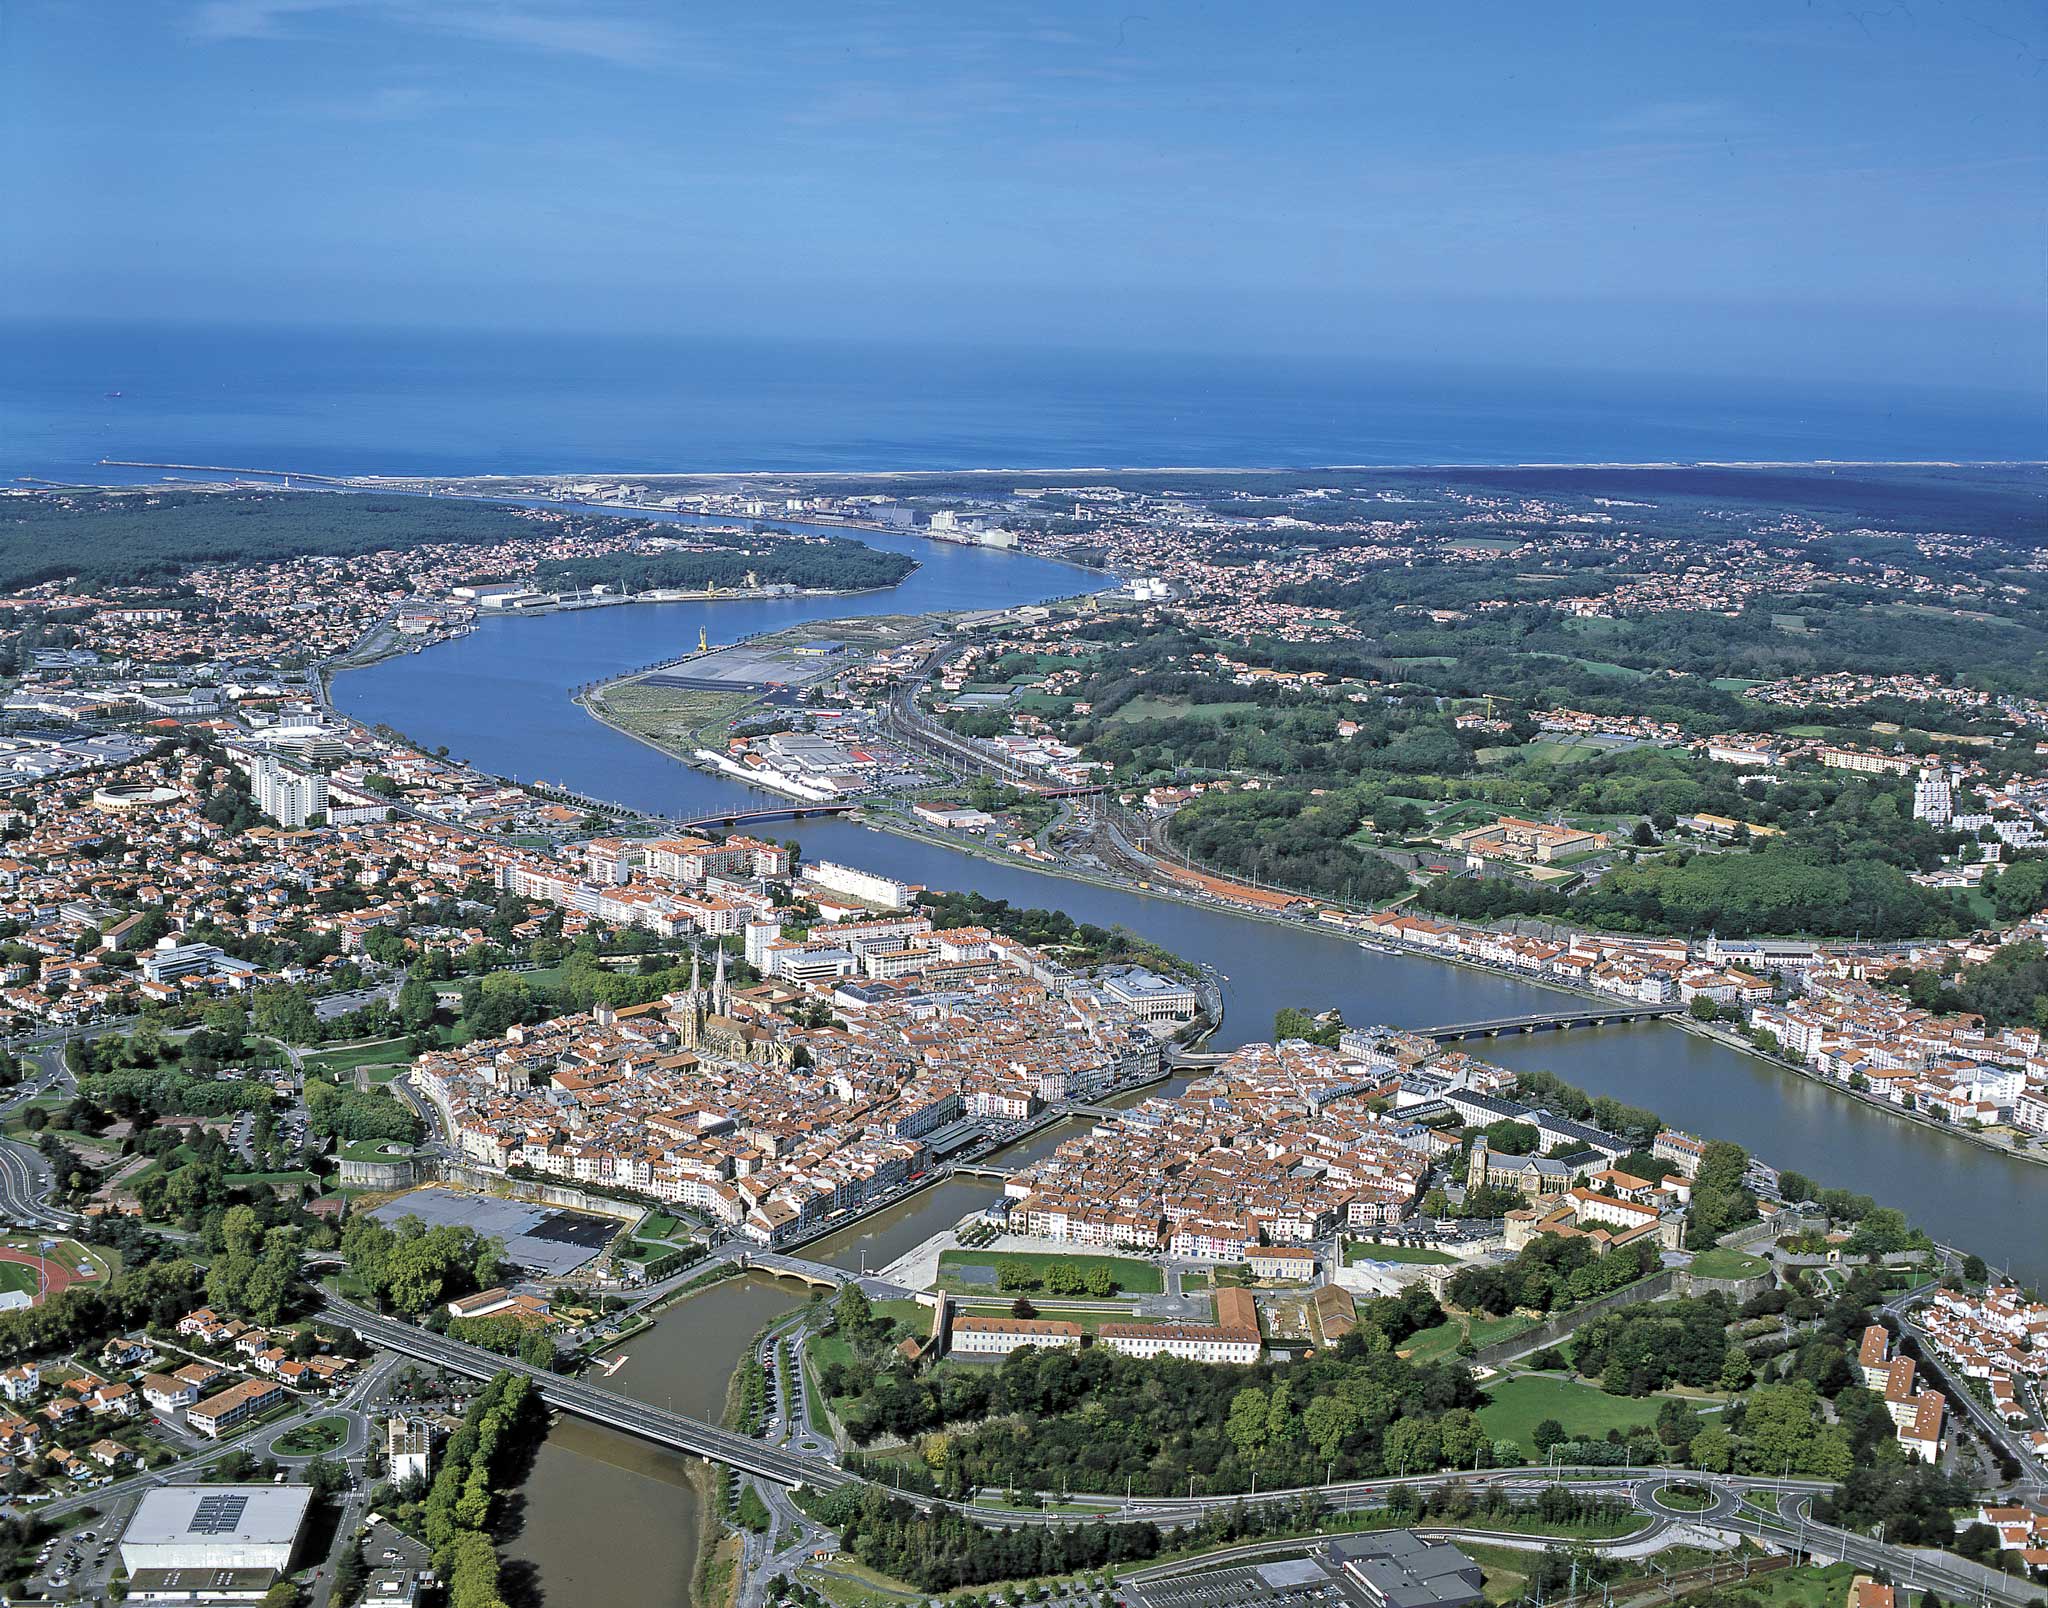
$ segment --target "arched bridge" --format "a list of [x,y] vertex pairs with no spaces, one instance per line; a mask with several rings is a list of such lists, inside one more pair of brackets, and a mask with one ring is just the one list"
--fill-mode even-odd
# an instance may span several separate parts
[[1660,1018],[1678,1013],[1683,1008],[1675,1004],[1622,1004],[1536,1012],[1419,1029],[1417,1034],[1443,1043],[1511,1034],[1601,1026]]

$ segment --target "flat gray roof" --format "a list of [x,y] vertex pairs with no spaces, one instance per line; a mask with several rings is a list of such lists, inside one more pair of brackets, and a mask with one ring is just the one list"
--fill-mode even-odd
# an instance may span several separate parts
[[388,1225],[414,1216],[429,1228],[446,1225],[469,1227],[481,1235],[502,1239],[508,1260],[541,1275],[563,1276],[573,1272],[602,1251],[624,1225],[615,1219],[544,1205],[432,1186],[412,1190],[374,1209],[371,1215]]
[[120,1539],[124,1545],[215,1543],[225,1545],[272,1545],[293,1543],[303,1525],[314,1493],[308,1485],[242,1484],[238,1485],[171,1485],[147,1491]]

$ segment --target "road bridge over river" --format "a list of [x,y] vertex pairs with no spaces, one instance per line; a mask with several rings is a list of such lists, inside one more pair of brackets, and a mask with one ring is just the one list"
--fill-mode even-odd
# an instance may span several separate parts
[[1624,1002],[1616,1004],[1541,1011],[1417,1029],[1417,1036],[1431,1038],[1441,1043],[1544,1031],[1559,1031],[1656,1019],[1679,1013],[1683,1007],[1673,1004],[1632,1004]]
[[322,1304],[323,1315],[372,1344],[462,1375],[484,1379],[504,1370],[532,1379],[546,1404],[598,1424],[786,1486],[837,1487],[859,1479],[825,1458],[782,1450],[765,1442],[611,1392],[434,1333],[400,1320],[382,1317],[352,1303],[330,1298]]
[[[1611,1494],[1658,1520],[1696,1522],[1743,1531],[1816,1557],[1844,1558],[1963,1598],[2019,1606],[2033,1601],[2037,1588],[1948,1554],[1899,1547],[1833,1528],[1812,1518],[1809,1504],[1831,1481],[1702,1475],[1671,1468],[1572,1468],[1450,1472],[1405,1478],[1346,1482],[1263,1493],[1269,1503],[1309,1498],[1331,1511],[1383,1508],[1396,1485],[1425,1490],[1448,1484],[1498,1485],[1515,1497],[1532,1496],[1550,1484]],[[532,1379],[547,1404],[609,1428],[707,1459],[778,1485],[833,1489],[865,1481],[821,1453],[788,1449],[659,1408],[468,1345],[331,1297],[321,1304],[324,1316],[376,1346],[467,1376],[485,1379],[503,1370]],[[1244,1504],[1244,1495],[1103,1498],[1101,1511],[1053,1512],[990,1508],[906,1491],[893,1492],[922,1508],[948,1507],[987,1525],[1011,1526],[1147,1520],[1168,1528],[1193,1523],[1208,1511]],[[1659,1497],[1666,1484],[1680,1478],[1707,1485],[1713,1502],[1707,1512],[1669,1509]],[[1772,1493],[1786,1511],[1782,1516],[1749,1513],[1740,1504],[1745,1492]]]

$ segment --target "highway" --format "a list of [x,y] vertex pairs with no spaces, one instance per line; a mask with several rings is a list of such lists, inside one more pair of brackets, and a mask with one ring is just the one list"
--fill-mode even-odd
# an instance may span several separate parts
[[536,1382],[546,1403],[594,1422],[785,1485],[831,1488],[854,1482],[857,1478],[820,1457],[779,1450],[759,1440],[642,1403],[521,1362],[451,1340],[402,1321],[381,1317],[351,1303],[330,1299],[323,1303],[322,1313],[370,1343],[472,1377],[487,1378],[501,1370],[521,1374]]

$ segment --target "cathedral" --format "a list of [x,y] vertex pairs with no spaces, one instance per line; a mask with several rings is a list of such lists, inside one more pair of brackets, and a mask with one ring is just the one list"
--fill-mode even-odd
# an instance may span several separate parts
[[727,954],[721,945],[717,953],[713,981],[708,993],[701,985],[700,958],[693,948],[690,987],[667,1015],[679,1032],[683,1047],[707,1059],[742,1062],[787,1069],[794,1064],[796,1046],[735,1016],[726,970]]

